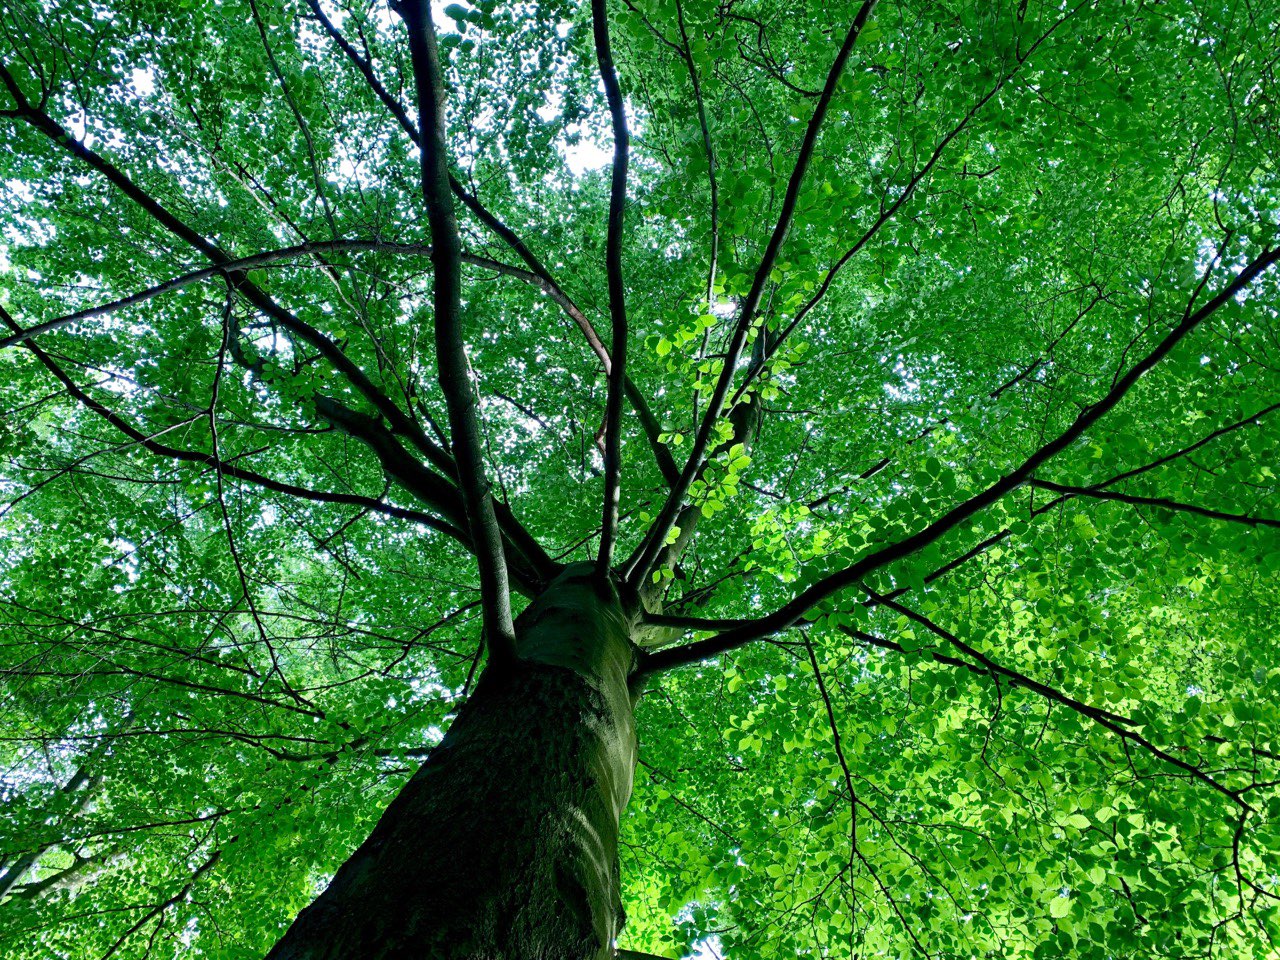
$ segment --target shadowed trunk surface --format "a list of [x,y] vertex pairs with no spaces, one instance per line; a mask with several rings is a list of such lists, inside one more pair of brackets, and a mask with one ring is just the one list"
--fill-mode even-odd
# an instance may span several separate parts
[[609,956],[621,922],[617,859],[618,821],[631,791],[636,756],[632,698],[627,681],[635,660],[628,620],[614,591],[593,580],[590,564],[568,568],[516,621],[520,660],[511,670],[487,669],[443,740],[388,808],[369,837],[337,873],[329,887],[295,922],[269,955],[270,960],[598,960]]

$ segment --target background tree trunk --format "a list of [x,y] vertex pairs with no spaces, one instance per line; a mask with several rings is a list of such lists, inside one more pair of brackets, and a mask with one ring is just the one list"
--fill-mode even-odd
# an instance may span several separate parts
[[619,817],[630,795],[636,756],[633,699],[627,683],[635,662],[629,618],[613,589],[594,579],[591,564],[568,568],[521,616],[516,624],[520,659],[510,670],[487,669],[445,737],[383,815],[370,836],[338,872],[325,892],[304,911],[269,955],[269,960],[588,960],[609,957],[621,922],[617,852]]

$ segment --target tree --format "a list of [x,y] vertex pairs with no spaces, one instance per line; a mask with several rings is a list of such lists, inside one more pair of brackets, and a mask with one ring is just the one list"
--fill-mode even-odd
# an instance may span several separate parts
[[1280,537],[1278,5],[1234,0],[829,3],[783,0],[357,4],[341,0],[105,0],[99,4],[25,0],[3,7],[0,296],[1,534],[0,942],[7,957],[599,958],[630,950],[670,956],[1274,957],[1280,928]]

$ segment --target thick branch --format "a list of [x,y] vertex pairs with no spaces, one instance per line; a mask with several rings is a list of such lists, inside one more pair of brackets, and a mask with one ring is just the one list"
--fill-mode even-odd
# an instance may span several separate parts
[[674,524],[690,487],[700,468],[732,386],[738,363],[755,322],[765,287],[792,221],[806,173],[815,149],[818,136],[847,62],[862,28],[876,5],[876,0],[864,0],[847,34],[827,77],[822,94],[809,121],[783,201],[779,216],[740,312],[717,383],[694,440],[688,461],[641,545],[626,566],[626,577],[634,583],[643,582],[651,570]]
[[[453,472],[452,462],[446,452],[430,440],[418,425],[381,391],[357,365],[351,361],[331,339],[281,306],[242,273],[229,277],[233,287],[255,307],[314,348],[352,383],[356,388],[396,429],[412,439],[414,443],[437,468],[448,474]],[[97,171],[171,233],[197,249],[216,265],[225,268],[234,261],[231,256],[183,222],[131,180],[121,169],[77,140],[47,114],[30,104],[7,69],[0,64],[0,79],[17,102],[23,119],[57,144]]]
[[[455,177],[450,176],[450,189],[469,211],[516,253],[538,280],[538,284],[569,316],[579,328],[608,376],[612,365],[608,350],[585,314],[563,290],[546,267],[514,230],[487,209],[476,195],[467,190]],[[419,132],[403,107],[378,78],[370,62],[351,45],[322,10],[318,0],[306,0],[322,27],[362,75],[371,89],[414,143],[421,145]],[[661,426],[653,414],[643,393],[630,378],[624,379],[626,396],[636,413],[665,481],[670,485],[676,482],[679,472],[668,448],[660,439]]]
[[1084,408],[1068,428],[1030,455],[1022,464],[981,492],[943,514],[915,534],[871,552],[852,565],[815,583],[770,615],[744,623],[707,640],[654,653],[644,658],[642,672],[653,672],[707,658],[788,628],[820,601],[860,581],[874,571],[909,556],[932,543],[1002,497],[1028,482],[1037,470],[1072,444],[1122,400],[1137,381],[1172,351],[1177,344],[1209,316],[1248,287],[1250,283],[1280,259],[1280,248],[1265,250],[1241,270],[1219,293],[1195,312],[1188,307],[1182,319],[1150,353],[1126,372],[1099,401]]
[[[729,438],[712,450],[695,479],[704,480],[716,457],[723,450],[728,450],[740,444],[744,450],[749,450],[762,420],[760,404],[741,404],[731,411],[728,418],[733,430]],[[695,536],[704,516],[700,504],[688,504],[678,514],[676,526],[680,531],[660,552],[654,565],[654,571],[675,567]],[[652,576],[637,586],[643,598],[656,597],[666,584],[654,581]]]
[[[154,454],[185,462],[196,463],[219,470],[225,476],[253,484],[268,490],[315,502],[356,506],[396,518],[418,523],[446,534],[470,549],[470,543],[463,530],[433,515],[392,505],[366,496],[315,490],[275,480],[203,452],[180,449],[163,444],[136,428],[90,395],[70,378],[58,363],[33,344],[26,344],[27,348],[54,376],[74,399],[109,423],[136,444]],[[21,329],[8,313],[0,306],[0,321],[13,329]]]
[[[393,430],[406,436],[437,470],[452,478],[456,471],[453,460],[443,448],[433,442],[407,414],[372,382],[362,369],[347,357],[334,341],[277,303],[243,274],[230,272],[234,258],[180,220],[138,186],[119,168],[75,139],[49,116],[30,104],[7,69],[0,64],[0,79],[18,104],[18,112],[26,122],[96,170],[169,231],[204,254],[223,272],[228,273],[228,282],[255,307],[314,348],[350,381],[357,390],[387,419]],[[502,526],[513,539],[533,540],[509,511],[504,511]],[[14,326],[15,332],[26,333]]]
[[484,448],[476,392],[471,379],[461,325],[461,247],[450,187],[447,159],[444,85],[429,4],[424,0],[404,0],[396,8],[408,28],[410,53],[417,92],[420,136],[421,180],[432,240],[434,326],[439,382],[445,397],[459,485],[479,570],[484,624],[491,656],[502,662],[515,659],[515,635],[510,605],[507,565],[484,460]]
[[[5,863],[5,873],[0,878],[0,900],[12,893],[19,896],[21,882],[43,853],[49,849],[50,844],[18,854],[15,858]],[[67,820],[75,817],[83,811],[93,797],[96,785],[101,782],[101,777],[90,775],[88,763],[77,768],[66,784],[59,788],[59,793],[69,795],[80,791],[80,796],[69,808],[63,816]],[[90,763],[95,763],[101,759],[102,749],[98,748],[89,758]],[[28,889],[32,887],[43,888],[43,883],[25,884]]]
[[[316,395],[316,409],[318,414],[336,428],[367,445],[377,457],[387,475],[411,494],[429,506],[461,530],[467,528],[465,509],[456,489],[438,474],[425,467],[400,444],[393,433],[376,417],[353,410],[329,397]],[[523,593],[534,595],[538,585],[552,579],[560,566],[549,558],[534,538],[517,524],[513,527],[520,534],[508,541],[523,562],[518,566],[513,565],[513,573]],[[501,513],[506,505],[494,502],[495,511]]]
[[598,66],[610,112],[614,144],[606,243],[606,266],[612,334],[612,365],[609,371],[604,430],[604,488],[601,539],[597,565],[599,575],[607,578],[611,566],[618,528],[621,476],[621,416],[624,391],[628,330],[622,258],[623,233],[629,153],[629,134],[625,109],[611,50],[605,0],[592,0],[592,26]]

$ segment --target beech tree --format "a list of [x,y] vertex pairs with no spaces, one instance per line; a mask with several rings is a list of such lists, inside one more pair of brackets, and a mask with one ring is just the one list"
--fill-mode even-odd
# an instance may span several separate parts
[[864,0],[535,0],[428,5],[424,0],[11,0],[0,8],[0,455],[0,948],[6,957],[589,959],[609,957],[1268,957],[1280,955],[1280,426],[1279,6],[1269,0]]

